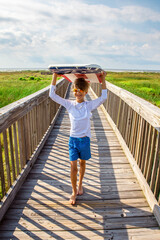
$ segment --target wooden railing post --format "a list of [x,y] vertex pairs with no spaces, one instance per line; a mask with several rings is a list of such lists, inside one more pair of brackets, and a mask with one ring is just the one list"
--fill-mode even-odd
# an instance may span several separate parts
[[5,184],[4,169],[3,165],[2,150],[2,145],[1,134],[0,136],[0,172],[1,186],[1,191],[0,200],[5,194]]

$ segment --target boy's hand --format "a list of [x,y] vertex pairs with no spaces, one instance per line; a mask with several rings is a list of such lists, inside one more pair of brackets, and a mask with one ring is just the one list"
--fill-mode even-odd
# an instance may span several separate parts
[[101,74],[101,79],[103,83],[105,80],[105,78],[107,74],[104,70]]

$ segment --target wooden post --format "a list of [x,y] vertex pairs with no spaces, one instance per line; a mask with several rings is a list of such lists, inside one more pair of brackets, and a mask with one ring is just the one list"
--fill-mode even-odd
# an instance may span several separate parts
[[5,188],[5,182],[4,171],[3,162],[2,151],[2,147],[1,142],[2,144],[1,137],[1,133],[0,135],[0,174],[1,182],[2,194],[1,198],[2,197],[4,196],[6,191]]
[[16,176],[18,176],[20,172],[19,164],[18,149],[17,136],[17,132],[16,123],[13,124],[14,137],[14,141],[15,151],[16,165],[16,174],[17,172]]
[[10,171],[11,173],[10,169],[9,158],[8,147],[7,134],[6,130],[4,130],[3,135],[4,148],[5,154],[5,161],[6,165],[7,179],[7,183],[8,189],[11,185],[11,176]]
[[11,159],[12,167],[13,180],[14,182],[16,178],[15,169],[15,165],[14,154],[13,145],[12,130],[10,126],[9,128],[9,136],[10,150]]

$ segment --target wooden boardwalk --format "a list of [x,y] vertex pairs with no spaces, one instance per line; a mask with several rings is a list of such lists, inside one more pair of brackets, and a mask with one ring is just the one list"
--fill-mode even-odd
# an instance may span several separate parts
[[[137,240],[160,239],[160,231],[155,218],[151,212],[138,183],[120,145],[114,132],[107,121],[101,109],[94,111],[91,122],[92,136],[91,143],[92,157],[87,163],[86,173],[84,179],[84,196],[77,196],[77,202],[75,206],[71,206],[68,201],[71,193],[70,174],[70,166],[68,150],[68,144],[70,124],[68,115],[65,109],[63,108],[50,135],[34,166],[9,209],[0,225],[0,239],[92,239]],[[90,100],[93,96],[91,94],[87,98]]]

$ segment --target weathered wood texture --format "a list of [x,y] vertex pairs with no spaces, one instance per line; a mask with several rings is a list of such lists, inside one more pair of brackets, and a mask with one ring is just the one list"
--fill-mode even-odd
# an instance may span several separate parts
[[[84,180],[84,195],[77,197],[77,202],[75,206],[71,206],[68,201],[71,193],[70,172],[70,166],[68,150],[68,143],[70,126],[68,114],[63,108],[46,143],[38,157],[36,162],[0,225],[0,239],[7,239],[86,239],[108,239],[118,240],[159,239],[160,233],[157,222],[149,207],[147,202],[144,197],[143,193],[113,130],[106,119],[101,109],[94,111],[91,123],[92,137],[91,142],[92,158],[88,160]],[[92,95],[86,97],[90,100]]]
[[[55,115],[58,108],[58,105],[49,98],[49,87],[44,89],[4,107],[0,111],[0,200],[4,197],[7,192],[14,182],[20,175],[25,166],[30,160],[34,153],[37,147],[43,138],[53,119]],[[66,91],[68,84],[68,80],[60,80],[57,86],[57,91],[63,98]]]
[[[156,200],[160,203],[160,109],[146,101],[112,84],[107,82],[108,94],[108,98],[104,105],[106,110],[126,144],[135,161],[146,181],[154,195]],[[100,92],[100,84],[92,84],[92,88],[95,93],[99,96]]]

